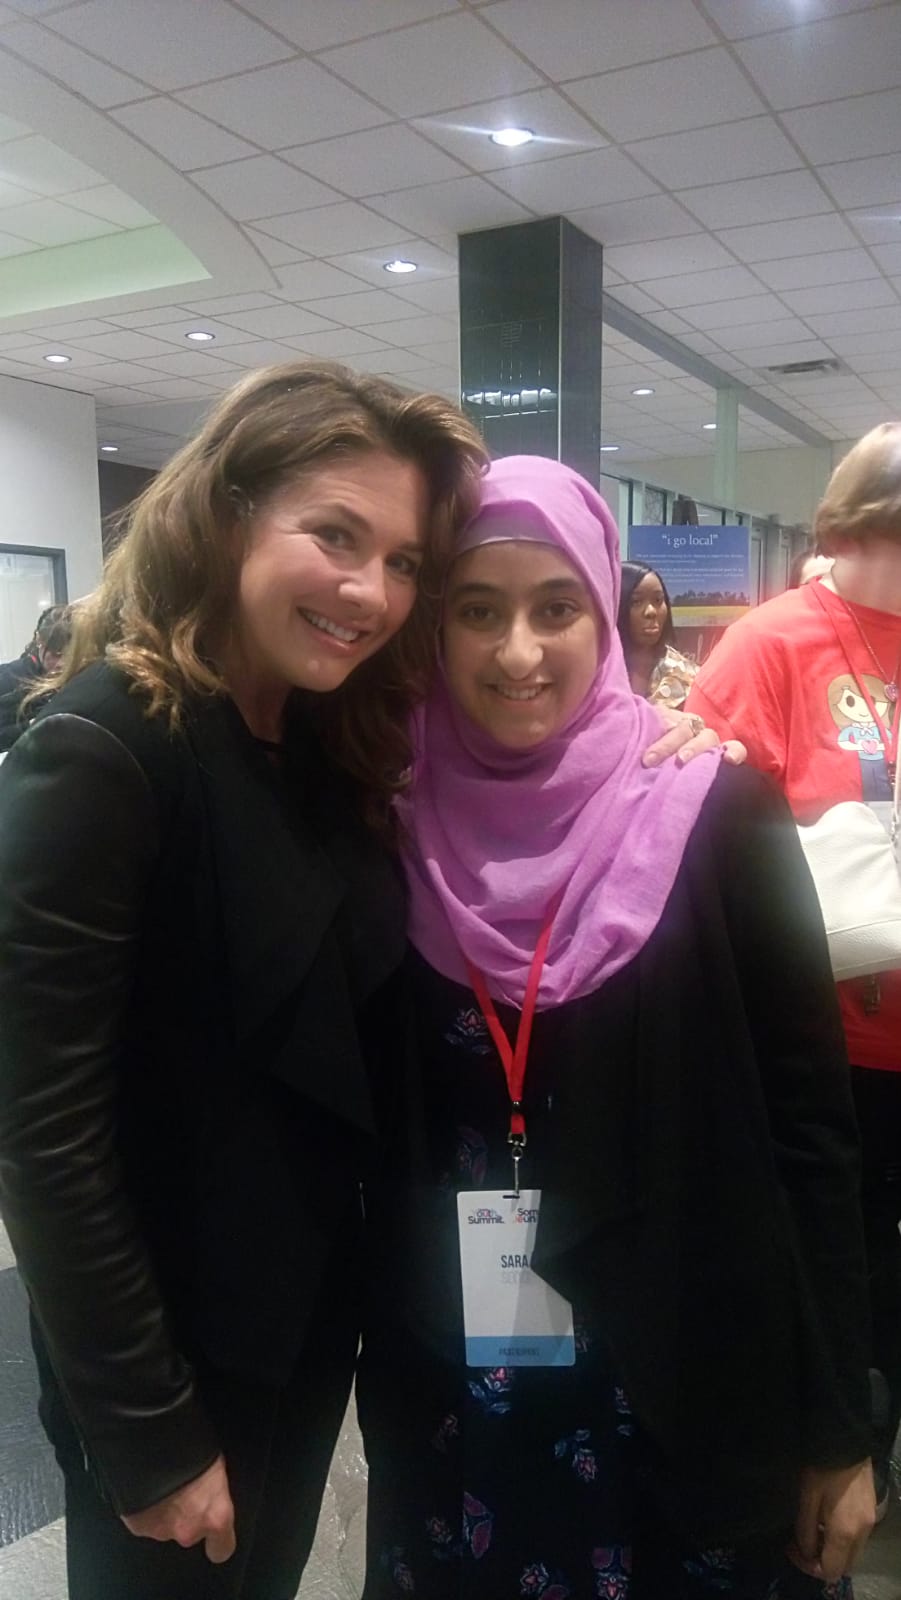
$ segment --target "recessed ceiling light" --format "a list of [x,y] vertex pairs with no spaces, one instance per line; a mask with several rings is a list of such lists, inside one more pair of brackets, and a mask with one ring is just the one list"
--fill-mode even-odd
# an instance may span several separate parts
[[196,342],[212,342],[215,338],[215,334],[211,332],[203,330],[192,330],[185,334],[186,339]]
[[601,453],[618,451],[621,448],[615,444],[602,444],[600,447]]
[[418,267],[416,263],[402,258],[396,258],[388,262],[384,263],[384,270],[394,274],[407,274],[417,271]]
[[118,453],[119,447],[113,444],[102,444],[100,447],[101,452],[106,453]]
[[44,355],[43,359],[50,364],[66,364],[70,362],[72,358],[67,355],[59,353],[52,353]]
[[534,132],[526,128],[516,127],[508,127],[493,132],[490,136],[492,142],[504,148],[519,148],[533,141],[535,137]]
[[655,392],[654,388],[645,386],[635,388],[632,392],[633,396],[652,396]]
[[716,422],[708,422],[702,425],[702,426],[705,431],[715,431],[717,427]]

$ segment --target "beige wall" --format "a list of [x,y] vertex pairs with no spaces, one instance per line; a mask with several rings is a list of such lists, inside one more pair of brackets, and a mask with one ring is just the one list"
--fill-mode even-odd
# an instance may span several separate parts
[[[849,441],[827,448],[804,447],[740,452],[738,457],[736,506],[732,509],[768,516],[772,512],[783,525],[809,524],[833,467],[851,445]],[[623,462],[622,469],[627,475],[653,485],[682,492],[698,502],[713,503],[713,455],[681,458],[659,458],[645,462]]]

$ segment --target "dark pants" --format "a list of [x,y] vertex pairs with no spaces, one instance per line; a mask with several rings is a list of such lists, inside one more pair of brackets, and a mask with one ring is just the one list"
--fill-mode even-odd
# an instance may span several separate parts
[[237,1554],[219,1567],[208,1562],[202,1545],[189,1550],[134,1537],[96,1493],[73,1438],[71,1450],[57,1436],[55,1440],[66,1477],[68,1600],[294,1600],[314,1537],[329,1464],[349,1396],[357,1343],[356,1329],[351,1319],[337,1319],[326,1311],[304,1345],[303,1358],[286,1389],[232,1380],[221,1374],[201,1376],[200,1386],[205,1404],[220,1434],[236,1510]]
[[901,1071],[887,1071],[853,1066],[852,1083],[861,1136],[863,1165],[862,1200],[867,1254],[873,1334],[872,1364],[883,1376],[888,1389],[887,1403],[877,1408],[884,1414],[875,1416],[874,1457],[877,1465],[886,1468],[901,1419],[901,1220]]

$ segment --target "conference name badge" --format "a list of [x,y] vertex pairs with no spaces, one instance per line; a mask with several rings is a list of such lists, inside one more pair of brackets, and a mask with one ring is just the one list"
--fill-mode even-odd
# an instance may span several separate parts
[[575,1346],[571,1305],[532,1270],[531,1264],[538,1222],[541,1190],[524,1188],[517,1196],[499,1191],[462,1192],[457,1197],[467,1365],[475,1367],[525,1366],[558,1367],[575,1365]]

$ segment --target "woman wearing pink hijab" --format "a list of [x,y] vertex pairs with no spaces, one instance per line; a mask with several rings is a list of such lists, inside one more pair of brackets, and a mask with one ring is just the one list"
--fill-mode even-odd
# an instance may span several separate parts
[[716,1593],[742,1600],[851,1595],[848,1573],[873,1521],[864,1265],[858,1209],[856,1135],[824,935],[810,880],[782,799],[759,775],[704,754],[686,768],[641,766],[656,714],[631,692],[617,632],[618,536],[606,505],[586,482],[560,464],[525,456],[491,466],[479,515],[463,536],[445,588],[441,676],[418,718],[416,772],[402,814],[410,895],[415,1036],[409,1054],[405,1125],[373,1229],[380,1241],[376,1294],[357,1387],[370,1471],[367,1600],[414,1594],[432,1600],[681,1600]]

